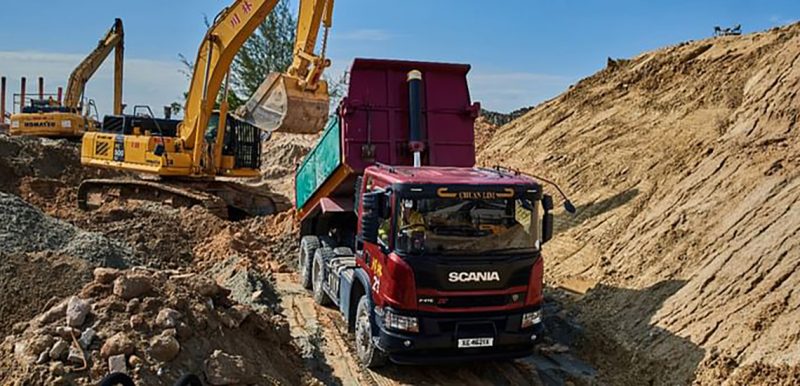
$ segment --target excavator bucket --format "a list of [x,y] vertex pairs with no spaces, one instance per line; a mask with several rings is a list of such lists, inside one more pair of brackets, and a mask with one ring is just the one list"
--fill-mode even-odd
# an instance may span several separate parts
[[314,91],[305,91],[298,84],[299,80],[280,73],[271,73],[247,103],[235,112],[242,120],[268,132],[278,132],[300,134],[311,134],[321,132],[327,122],[329,107],[329,96],[326,82],[320,80],[319,87]]

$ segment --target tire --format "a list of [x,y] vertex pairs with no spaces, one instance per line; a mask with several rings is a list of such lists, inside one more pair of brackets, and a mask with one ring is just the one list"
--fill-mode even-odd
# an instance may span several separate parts
[[328,247],[320,247],[315,251],[312,270],[312,287],[313,297],[316,303],[322,306],[330,305],[332,301],[325,292],[323,288],[324,274],[324,269],[326,261],[332,258],[336,257],[332,249]]
[[350,257],[354,256],[354,255],[352,251],[349,247],[338,247],[333,250],[335,255],[338,257]]
[[320,246],[320,241],[318,236],[303,236],[301,240],[298,261],[298,270],[301,285],[306,289],[311,289],[312,285],[312,272],[311,268],[314,255],[316,251]]
[[361,364],[370,369],[374,369],[384,366],[388,361],[388,355],[377,347],[372,338],[372,321],[370,317],[370,304],[367,295],[363,295],[359,300],[356,313],[355,330],[355,342],[357,357]]

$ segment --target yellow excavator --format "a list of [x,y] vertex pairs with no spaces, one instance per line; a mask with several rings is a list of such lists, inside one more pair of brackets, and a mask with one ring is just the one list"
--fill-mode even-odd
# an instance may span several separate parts
[[[274,9],[279,0],[237,0],[218,15],[206,34],[199,49],[186,101],[183,121],[156,118],[148,108],[136,107],[133,115],[105,116],[101,131],[86,133],[82,139],[81,161],[83,165],[139,173],[140,178],[87,180],[81,184],[78,194],[79,207],[90,210],[110,199],[157,200],[179,206],[202,205],[221,217],[236,218],[270,214],[290,207],[290,200],[248,183],[244,179],[260,177],[261,143],[271,132],[312,133],[321,131],[328,116],[329,93],[327,85],[321,76],[331,61],[324,56],[328,33],[332,23],[333,0],[301,0],[292,65],[284,74],[271,74],[245,106],[235,113],[229,111],[227,100],[231,64],[242,45]],[[325,26],[321,54],[315,53],[319,32]]]
[[80,137],[84,132],[97,130],[100,126],[99,122],[90,116],[91,103],[84,105],[83,101],[86,85],[113,50],[115,52],[114,87],[114,114],[122,114],[122,93],[124,49],[124,32],[122,20],[116,19],[113,26],[99,42],[97,47],[74,69],[69,79],[63,101],[50,99],[41,100],[31,99],[29,104],[25,102],[24,89],[20,100],[21,107],[20,112],[11,116],[9,134],[14,135],[28,135],[48,137]]

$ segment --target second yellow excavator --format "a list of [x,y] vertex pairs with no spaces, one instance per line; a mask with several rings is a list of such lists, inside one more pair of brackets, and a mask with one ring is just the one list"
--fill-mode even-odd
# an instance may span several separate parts
[[89,116],[89,105],[84,105],[83,101],[86,85],[112,51],[115,51],[114,90],[114,114],[122,114],[122,98],[123,67],[124,49],[124,33],[122,19],[116,19],[114,25],[99,42],[97,47],[76,67],[70,76],[63,102],[50,99],[43,100],[31,99],[29,104],[25,99],[24,86],[20,99],[21,111],[11,116],[9,134],[14,135],[28,135],[48,137],[80,137],[84,132],[97,130],[100,126],[99,122]]
[[[263,85],[238,114],[230,113],[227,101],[231,65],[240,48],[277,5],[277,0],[238,0],[218,14],[203,40],[198,52],[182,121],[155,118],[151,112],[136,108],[133,116],[105,116],[101,132],[85,133],[82,143],[81,160],[83,165],[140,173],[150,178],[89,180],[83,182],[78,193],[79,205],[84,209],[98,206],[112,191],[118,198],[167,201],[182,206],[202,205],[222,217],[237,217],[269,214],[288,208],[291,202],[286,198],[245,183],[242,179],[260,177],[261,140],[271,132],[312,133],[321,131],[328,116],[329,94],[321,73],[331,64],[325,56],[326,39],[332,22],[333,0],[301,0],[299,12],[293,63],[285,74],[271,74]],[[325,27],[322,54],[314,54],[320,29]],[[219,100],[219,110],[214,109]]]

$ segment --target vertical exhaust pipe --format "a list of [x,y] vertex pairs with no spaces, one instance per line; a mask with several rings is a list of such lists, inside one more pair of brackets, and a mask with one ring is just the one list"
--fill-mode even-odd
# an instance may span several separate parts
[[7,80],[5,76],[0,79],[0,125],[5,124],[6,120],[6,94]]
[[63,89],[62,87],[58,87],[57,96],[57,101],[60,107],[62,105],[63,95]]
[[39,96],[39,100],[44,100],[44,77],[39,77],[38,80],[38,86]]
[[417,70],[412,70],[407,75],[407,80],[409,87],[409,127],[410,131],[409,140],[409,148],[413,155],[414,167],[420,167],[422,154],[425,149],[425,145],[422,139],[421,129],[422,113],[421,106],[422,84],[422,73]]
[[20,111],[18,112],[22,113],[25,106],[26,92],[26,86],[27,80],[24,76],[21,79],[21,84],[20,105]]

